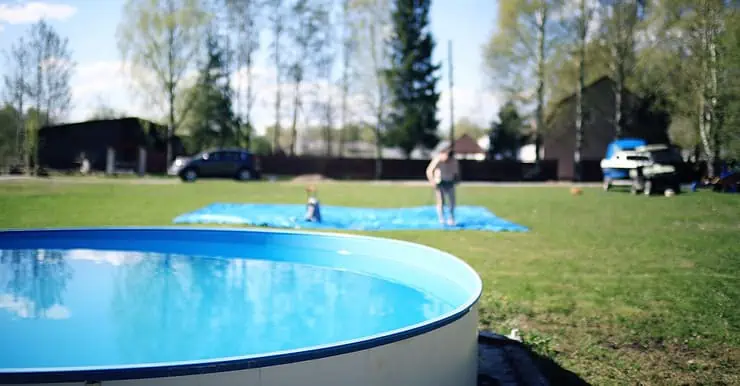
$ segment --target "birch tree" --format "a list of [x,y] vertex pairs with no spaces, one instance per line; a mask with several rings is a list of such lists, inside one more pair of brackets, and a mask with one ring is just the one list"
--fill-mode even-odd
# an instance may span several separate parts
[[626,124],[624,120],[626,88],[626,82],[632,75],[635,69],[636,34],[645,9],[645,0],[599,0],[601,5],[600,9],[603,21],[602,28],[602,36],[610,50],[610,69],[614,82],[614,114],[612,122],[617,138],[621,137],[624,133]]
[[350,71],[353,64],[351,60],[355,52],[356,40],[353,35],[351,27],[353,23],[353,10],[351,6],[351,0],[342,0],[341,46],[342,58],[341,94],[340,121],[340,126],[338,146],[338,154],[341,158],[344,154],[344,144],[346,140],[346,135],[345,128],[348,122],[348,99],[350,91]]
[[283,77],[284,59],[282,55],[284,27],[286,9],[284,0],[266,0],[266,5],[269,11],[269,22],[271,26],[272,38],[271,47],[271,57],[275,74],[276,82],[274,106],[275,122],[271,139],[272,151],[274,154],[280,148],[282,97],[282,85]]
[[[209,14],[203,9],[200,0],[127,0],[124,6],[123,16],[117,30],[118,45],[122,58],[130,64],[133,71],[135,86],[152,102],[165,108],[168,114],[167,143],[166,159],[168,163],[173,159],[172,145],[171,141],[181,120],[185,118],[192,103],[179,103],[180,96],[188,93],[180,93],[189,71],[194,71],[193,58],[198,57],[204,32],[209,20]],[[181,111],[176,111],[176,106],[183,106]]]
[[501,88],[509,94],[513,100],[526,104],[531,104],[534,98],[536,124],[533,135],[535,144],[536,162],[540,160],[541,132],[544,128],[545,116],[545,100],[547,89],[548,58],[553,55],[563,33],[561,20],[554,17],[562,8],[563,4],[562,0],[501,0],[498,4],[498,25],[484,48],[484,61],[494,85]]
[[333,153],[335,108],[334,91],[335,82],[334,77],[334,67],[336,59],[336,53],[335,28],[332,22],[331,13],[333,6],[333,1],[329,0],[322,3],[315,3],[316,10],[314,12],[315,23],[319,28],[316,39],[315,64],[320,85],[319,89],[325,95],[317,94],[317,100],[322,123],[323,133],[323,140],[325,144],[325,155],[330,157]]
[[574,48],[578,64],[578,79],[575,88],[576,101],[575,122],[574,171],[574,179],[579,182],[582,178],[582,172],[581,157],[584,135],[585,102],[583,96],[585,85],[587,61],[587,47],[589,35],[589,29],[593,16],[594,9],[591,5],[589,0],[577,0],[577,9],[573,17],[574,31],[576,36]]
[[296,0],[291,9],[291,26],[288,30],[293,49],[289,64],[288,71],[293,88],[293,95],[291,133],[291,142],[289,152],[291,156],[296,155],[297,134],[299,115],[303,107],[303,89],[304,83],[311,75],[313,54],[323,48],[320,33],[323,10],[308,0]]
[[70,81],[75,65],[72,59],[72,54],[68,46],[68,39],[61,37],[46,21],[42,20],[32,26],[28,42],[31,54],[31,66],[35,74],[30,78],[28,90],[29,96],[35,109],[42,115],[40,125],[48,125],[62,119],[71,107],[71,90]]
[[[254,87],[253,71],[256,53],[259,49],[261,31],[260,18],[263,4],[256,0],[224,0],[227,9],[229,29],[235,33],[236,37],[235,49],[236,69],[239,73],[236,94],[235,92],[237,104],[243,102],[243,106],[239,106],[246,131],[247,147],[252,134],[253,129],[251,117],[256,99]],[[242,70],[244,74],[245,89],[242,89]]]
[[26,159],[23,153],[24,145],[25,131],[24,112],[27,107],[28,100],[27,96],[28,92],[30,73],[29,74],[30,56],[30,51],[25,38],[21,37],[5,54],[6,67],[8,71],[3,77],[5,88],[5,100],[12,108],[15,121],[14,152],[19,161]]
[[391,25],[391,0],[352,0],[350,7],[357,20],[353,25],[352,36],[357,43],[355,53],[357,57],[353,67],[361,80],[359,93],[361,94],[372,121],[375,146],[375,176],[378,180],[382,175],[382,157],[384,125],[387,118],[387,105],[390,93],[387,81],[383,74],[383,70],[389,66],[390,60],[389,46],[384,43],[389,36]]
[[728,107],[720,104],[722,95],[734,94],[738,91],[728,77],[728,82],[720,82],[724,74],[736,72],[736,68],[722,66],[727,53],[720,49],[722,40],[727,34],[727,23],[737,11],[732,9],[722,0],[664,0],[655,2],[651,20],[659,36],[657,47],[651,47],[649,55],[651,65],[660,71],[658,86],[664,88],[665,93],[671,97],[671,110],[675,120],[686,117],[694,121],[703,154],[707,162],[709,176],[717,174],[714,166],[720,155],[722,134],[722,112]]

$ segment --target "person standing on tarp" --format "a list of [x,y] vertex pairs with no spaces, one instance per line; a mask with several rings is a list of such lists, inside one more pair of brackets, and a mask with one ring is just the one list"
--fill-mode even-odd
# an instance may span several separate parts
[[455,208],[455,188],[460,179],[459,164],[452,149],[445,149],[433,158],[426,169],[426,176],[428,180],[435,188],[436,201],[437,211],[440,223],[445,224],[445,213],[444,208],[446,203],[449,208],[450,215],[446,222],[450,226],[455,226],[455,218],[454,214]]

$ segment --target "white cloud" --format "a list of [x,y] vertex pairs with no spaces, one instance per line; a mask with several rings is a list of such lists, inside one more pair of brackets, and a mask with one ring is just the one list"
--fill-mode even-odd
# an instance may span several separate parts
[[38,307],[35,302],[25,297],[20,296],[16,297],[9,294],[0,294],[0,309],[3,309],[10,313],[14,314],[20,318],[26,318],[43,317],[49,319],[65,319],[70,317],[70,310],[60,304],[55,304],[46,309],[37,309]]
[[69,5],[57,3],[43,2],[31,1],[33,2],[19,3],[11,5],[4,4],[0,5],[0,22],[6,22],[10,24],[18,24],[33,23],[41,19],[58,20],[65,20],[73,16],[78,10],[74,7]]
[[75,249],[69,250],[65,253],[65,258],[72,260],[83,260],[92,261],[96,263],[105,263],[117,266],[126,264],[130,265],[135,264],[146,258],[146,254],[140,252],[106,251],[79,249]]
[[82,121],[86,119],[102,104],[128,115],[151,119],[156,119],[162,116],[163,112],[160,108],[154,108],[136,95],[132,88],[130,72],[131,66],[121,61],[100,61],[96,62],[79,64],[71,81],[71,86],[73,98],[73,110],[68,118],[70,122]]

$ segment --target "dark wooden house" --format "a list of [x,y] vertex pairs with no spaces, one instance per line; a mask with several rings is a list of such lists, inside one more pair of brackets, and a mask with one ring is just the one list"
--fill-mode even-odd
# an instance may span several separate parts
[[[608,77],[603,77],[585,87],[583,96],[585,104],[584,133],[581,157],[583,161],[585,178],[591,180],[600,179],[599,161],[604,157],[608,144],[615,139],[616,133],[613,123],[615,102],[614,81]],[[576,95],[573,94],[561,100],[547,116],[545,129],[543,133],[543,143],[544,159],[553,159],[558,161],[558,180],[573,180],[574,173]],[[644,139],[649,143],[659,143],[668,141],[667,128],[669,123],[667,114],[652,109],[650,101],[641,98],[627,90],[624,100],[623,119],[625,129],[622,137],[635,137]]]
[[[107,148],[115,149],[116,167],[134,169],[138,161],[140,147],[145,149],[147,154],[147,172],[164,172],[166,167],[166,127],[138,118],[123,118],[121,119],[97,120],[44,127],[40,129],[38,138],[39,142],[38,156],[40,166],[51,169],[65,170],[77,168],[82,154],[90,161],[92,170],[105,171]],[[178,155],[183,154],[184,150],[178,138],[173,138],[173,154]]]

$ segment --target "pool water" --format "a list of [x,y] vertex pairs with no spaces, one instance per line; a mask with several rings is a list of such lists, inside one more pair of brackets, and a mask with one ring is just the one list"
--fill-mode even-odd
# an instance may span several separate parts
[[401,284],[354,272],[308,265],[241,258],[225,258],[152,253],[87,250],[41,250],[0,250],[0,369],[8,370],[47,367],[116,367],[171,362],[212,360],[238,356],[261,355],[279,351],[300,349],[366,337],[417,324],[451,311],[453,307],[441,300]]

